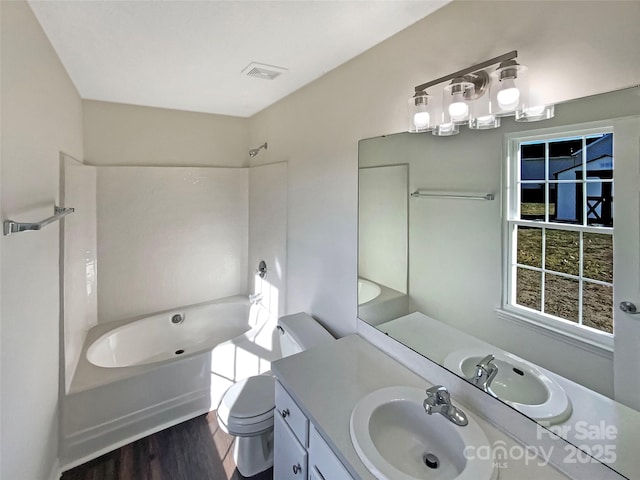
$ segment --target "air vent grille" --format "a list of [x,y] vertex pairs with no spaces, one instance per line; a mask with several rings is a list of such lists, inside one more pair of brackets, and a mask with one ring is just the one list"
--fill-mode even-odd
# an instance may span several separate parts
[[287,71],[287,69],[270,65],[262,64],[255,62],[253,62],[246,67],[246,68],[242,70],[242,73],[250,77],[259,78],[267,80],[273,80],[279,76],[283,73]]

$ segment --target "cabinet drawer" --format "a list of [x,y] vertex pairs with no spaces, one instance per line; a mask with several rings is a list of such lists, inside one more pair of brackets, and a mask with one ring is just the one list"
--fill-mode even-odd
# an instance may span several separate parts
[[277,416],[274,419],[274,479],[283,480],[307,480],[307,451],[299,442],[294,434],[281,417]]
[[275,398],[276,412],[276,416],[280,417],[289,426],[300,442],[304,447],[308,447],[308,421],[306,417],[300,409],[278,381],[276,383]]
[[310,479],[327,480],[352,480],[351,476],[343,465],[312,424],[309,434],[309,448],[308,467],[310,474]]

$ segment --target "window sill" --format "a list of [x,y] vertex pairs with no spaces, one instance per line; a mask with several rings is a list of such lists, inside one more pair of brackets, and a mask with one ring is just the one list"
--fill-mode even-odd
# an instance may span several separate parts
[[573,346],[598,355],[607,359],[612,360],[614,347],[613,336],[602,335],[594,332],[582,331],[579,328],[572,325],[565,325],[559,322],[554,321],[557,325],[547,324],[544,318],[537,318],[532,316],[528,316],[524,313],[507,306],[496,310],[497,315],[500,319],[529,329],[536,332]]

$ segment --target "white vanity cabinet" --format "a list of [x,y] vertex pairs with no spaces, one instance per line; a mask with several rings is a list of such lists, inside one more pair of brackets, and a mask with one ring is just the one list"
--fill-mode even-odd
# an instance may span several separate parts
[[280,383],[276,381],[276,411],[274,417],[274,479],[283,480],[354,480],[318,432],[314,425],[310,423],[300,408],[284,389]]

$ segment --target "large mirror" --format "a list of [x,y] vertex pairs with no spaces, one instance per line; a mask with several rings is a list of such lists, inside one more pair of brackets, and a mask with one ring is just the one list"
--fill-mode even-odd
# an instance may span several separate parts
[[633,315],[633,301],[640,307],[639,213],[640,163],[640,89],[636,87],[557,104],[554,119],[523,124],[504,118],[502,128],[484,131],[463,130],[455,137],[403,133],[362,140],[359,145],[359,318],[464,379],[581,448],[589,462],[593,457],[626,476],[635,475],[634,441],[640,428],[640,352],[640,315]]

